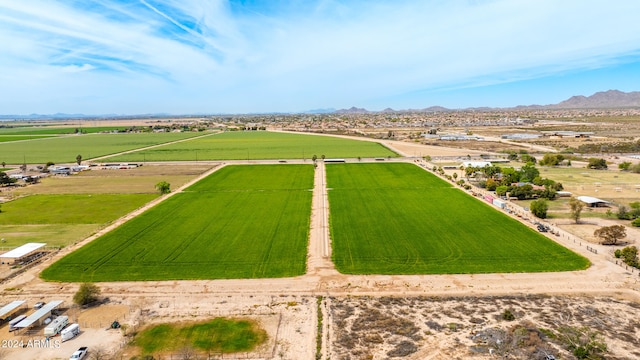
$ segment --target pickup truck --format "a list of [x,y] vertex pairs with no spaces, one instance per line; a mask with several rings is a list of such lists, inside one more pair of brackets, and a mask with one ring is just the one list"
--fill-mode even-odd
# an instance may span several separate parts
[[70,360],[79,360],[83,359],[87,355],[88,349],[87,347],[81,347],[76,351],[75,351],[69,359]]

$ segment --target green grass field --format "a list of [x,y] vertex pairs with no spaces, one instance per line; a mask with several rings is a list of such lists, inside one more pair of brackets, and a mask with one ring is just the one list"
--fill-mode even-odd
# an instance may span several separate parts
[[93,133],[123,130],[129,128],[125,126],[105,126],[101,127],[26,127],[4,128],[0,128],[0,135],[57,135],[72,134],[76,133],[76,129],[84,133]]
[[53,136],[41,135],[36,136],[32,135],[10,135],[4,136],[0,135],[0,143],[9,142],[19,141],[30,140],[48,138]]
[[0,236],[5,239],[3,246],[15,247],[28,242],[44,242],[51,246],[64,246],[83,238],[112,221],[143,205],[157,196],[156,194],[107,194],[69,195],[35,195],[23,197],[2,204],[2,212],[0,212]]
[[186,346],[199,351],[228,353],[243,352],[250,352],[268,339],[266,331],[258,326],[255,322],[247,320],[235,320],[223,318],[216,318],[206,322],[185,325],[165,324],[155,325],[140,332],[136,335],[133,344],[141,349],[143,354],[156,354],[162,352],[173,352],[181,350]]
[[566,249],[490,206],[467,195],[450,184],[411,164],[388,163],[384,164],[333,164],[327,166],[327,183],[329,188],[330,220],[334,263],[340,272],[350,274],[421,274],[566,271],[584,269],[589,266],[588,260]]
[[105,161],[184,161],[207,160],[245,160],[268,159],[310,159],[314,154],[319,158],[323,155],[329,158],[379,157],[396,156],[398,155],[379,143],[316,135],[269,132],[262,131],[260,132],[226,132],[185,142],[169,145],[109,158]]
[[172,197],[113,231],[70,254],[43,271],[41,275],[44,279],[64,281],[111,281],[144,280],[247,278],[285,277],[301,275],[305,272],[309,227],[313,181],[313,167],[309,165],[257,165],[253,166],[227,166],[183,192]]
[[102,156],[153,145],[194,137],[203,134],[195,133],[134,133],[130,134],[90,134],[37,139],[19,142],[0,142],[0,162],[11,164],[21,164],[25,161],[29,164],[43,164],[49,161],[56,163],[73,163],[79,154],[85,159]]

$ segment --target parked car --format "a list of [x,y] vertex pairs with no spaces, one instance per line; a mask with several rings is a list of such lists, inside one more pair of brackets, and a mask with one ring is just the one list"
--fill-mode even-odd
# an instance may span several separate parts
[[38,309],[42,308],[45,304],[44,302],[39,302],[35,303],[33,307],[34,309]]
[[81,347],[76,351],[75,351],[69,359],[70,360],[79,360],[83,359],[87,355],[88,349],[87,347]]

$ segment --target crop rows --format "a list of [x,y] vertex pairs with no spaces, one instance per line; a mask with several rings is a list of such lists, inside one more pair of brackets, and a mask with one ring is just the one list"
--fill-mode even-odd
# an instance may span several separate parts
[[412,164],[336,164],[327,166],[327,177],[329,190],[330,220],[334,262],[339,272],[351,274],[419,274],[563,271],[587,268],[588,261],[487,205],[468,196],[458,189],[413,165]]
[[311,202],[313,171],[312,165],[263,165],[259,166],[227,166],[184,192],[174,196],[111,232],[65,257],[44,271],[42,277],[49,280],[76,281],[159,280],[176,279],[256,278],[297,276],[305,273]]
[[149,161],[187,161],[210,160],[245,160],[268,159],[311,159],[314,154],[319,158],[323,155],[328,158],[338,157],[342,158],[398,156],[396,154],[379,143],[313,135],[267,132],[227,132],[186,142],[177,143],[137,152],[109,158],[108,161],[141,161],[145,159]]

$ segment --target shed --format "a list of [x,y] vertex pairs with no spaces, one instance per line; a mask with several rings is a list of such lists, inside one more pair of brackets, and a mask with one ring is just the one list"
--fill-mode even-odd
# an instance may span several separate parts
[[22,300],[16,300],[0,308],[0,320],[10,317],[18,310],[19,310],[21,306],[25,304],[26,301]]
[[461,164],[466,168],[467,167],[472,167],[483,168],[487,166],[492,166],[492,163],[488,161],[466,161]]
[[9,251],[1,255],[0,256],[0,261],[2,264],[7,263],[13,263],[18,262],[22,259],[32,254],[46,245],[46,243],[28,243]]
[[48,303],[38,310],[30,315],[19,323],[14,326],[17,328],[29,328],[34,324],[41,325],[47,317],[51,316],[52,311],[58,307],[58,306],[64,302],[61,300],[56,300]]
[[607,206],[611,203],[610,202],[600,199],[594,197],[586,196],[577,196],[576,198],[580,201],[586,204],[590,207],[602,207]]

